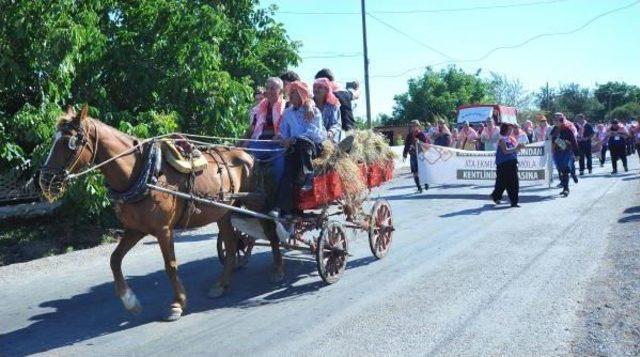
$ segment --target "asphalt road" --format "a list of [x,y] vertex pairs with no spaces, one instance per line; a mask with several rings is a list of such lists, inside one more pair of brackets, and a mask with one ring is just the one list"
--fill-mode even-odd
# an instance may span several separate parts
[[371,256],[365,234],[354,235],[351,246],[353,255],[340,282],[327,287],[320,281],[312,257],[294,252],[287,253],[285,283],[274,285],[268,280],[272,257],[267,249],[257,248],[248,267],[236,273],[231,293],[212,301],[205,294],[221,270],[215,254],[215,230],[211,227],[181,234],[176,243],[179,271],[189,295],[188,314],[175,323],[159,321],[172,297],[158,245],[148,237],[125,258],[123,269],[145,310],[136,317],[126,312],[115,295],[108,261],[113,244],[0,268],[0,356],[40,353],[55,355],[364,355],[510,355],[515,356],[572,354],[571,345],[583,332],[580,319],[584,297],[603,260],[615,227],[625,223],[624,211],[640,205],[637,197],[639,177],[637,157],[630,157],[632,171],[610,178],[609,167],[598,168],[574,187],[568,199],[557,196],[559,189],[531,188],[521,190],[521,208],[495,207],[488,199],[489,187],[454,186],[433,188],[421,195],[415,195],[411,179],[404,173],[372,197],[384,197],[392,203],[396,229],[391,253],[380,262]]

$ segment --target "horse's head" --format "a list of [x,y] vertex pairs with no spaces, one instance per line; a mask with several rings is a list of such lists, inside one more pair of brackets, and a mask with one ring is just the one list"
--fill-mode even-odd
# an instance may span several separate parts
[[58,121],[56,131],[50,151],[46,160],[40,171],[39,184],[46,199],[51,202],[61,197],[65,190],[69,180],[69,175],[92,164],[95,160],[97,146],[89,134],[89,125],[91,121],[88,116],[88,107],[86,104],[78,114],[70,105]]

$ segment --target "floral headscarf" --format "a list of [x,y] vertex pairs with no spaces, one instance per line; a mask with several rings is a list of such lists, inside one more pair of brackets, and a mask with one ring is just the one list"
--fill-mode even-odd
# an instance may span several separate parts
[[319,78],[314,81],[313,87],[314,89],[319,88],[324,89],[326,93],[325,98],[325,102],[335,106],[339,105],[339,101],[333,92],[333,87],[332,82],[325,78]]

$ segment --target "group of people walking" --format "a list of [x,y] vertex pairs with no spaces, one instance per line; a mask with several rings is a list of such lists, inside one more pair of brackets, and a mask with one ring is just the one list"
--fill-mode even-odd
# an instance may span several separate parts
[[518,207],[519,183],[517,157],[520,150],[530,143],[545,141],[549,141],[554,165],[560,180],[561,196],[567,197],[570,191],[569,186],[570,178],[577,184],[576,165],[577,160],[579,175],[591,174],[593,169],[592,151],[598,152],[600,167],[604,166],[607,150],[611,154],[612,175],[618,173],[618,161],[622,162],[623,170],[628,171],[627,156],[637,151],[640,159],[640,127],[636,124],[624,124],[614,119],[609,124],[599,123],[594,127],[583,113],[576,115],[573,122],[567,119],[563,113],[553,113],[553,125],[549,125],[547,118],[541,115],[537,117],[537,125],[533,125],[531,121],[526,121],[522,126],[504,123],[496,125],[495,118],[487,118],[486,122],[474,125],[464,122],[459,131],[452,132],[442,120],[434,126],[427,123],[424,130],[418,120],[410,121],[410,131],[405,140],[404,158],[410,156],[411,170],[419,193],[423,193],[423,188],[428,189],[428,185],[421,186],[417,168],[418,164],[415,150],[416,142],[469,150],[495,151],[496,179],[494,190],[489,197],[498,205],[506,189],[512,207]]

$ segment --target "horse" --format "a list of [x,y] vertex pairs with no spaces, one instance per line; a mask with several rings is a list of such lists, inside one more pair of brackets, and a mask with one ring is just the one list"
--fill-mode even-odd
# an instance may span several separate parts
[[[229,209],[187,201],[169,194],[151,190],[133,202],[115,201],[114,209],[124,231],[109,261],[114,279],[116,292],[127,310],[133,313],[141,312],[141,304],[123,276],[121,266],[124,256],[146,235],[154,236],[157,240],[162,253],[166,272],[173,288],[174,299],[163,319],[173,322],[182,316],[187,304],[186,292],[178,276],[178,266],[174,249],[174,229],[179,228],[195,228],[216,222],[219,228],[218,240],[223,238],[227,251],[222,274],[207,293],[211,297],[218,297],[228,291],[234,267],[238,239],[231,222]],[[52,201],[62,196],[72,174],[95,167],[101,171],[109,188],[116,192],[125,192],[136,184],[145,167],[145,148],[149,150],[150,142],[142,143],[136,138],[122,132],[88,115],[88,106],[85,105],[79,114],[70,106],[59,119],[53,143],[48,156],[40,171],[39,182],[46,200]],[[222,148],[203,152],[208,162],[208,167],[194,178],[179,172],[163,160],[157,179],[157,185],[183,191],[191,188],[192,192],[215,197],[221,193],[252,192],[255,186],[252,171],[254,163],[253,157],[240,148]],[[283,261],[275,229],[264,228],[266,236],[270,238],[275,268],[270,278],[276,283],[284,278]],[[246,208],[261,211],[264,202],[246,202]],[[225,202],[240,207],[240,202]]]

